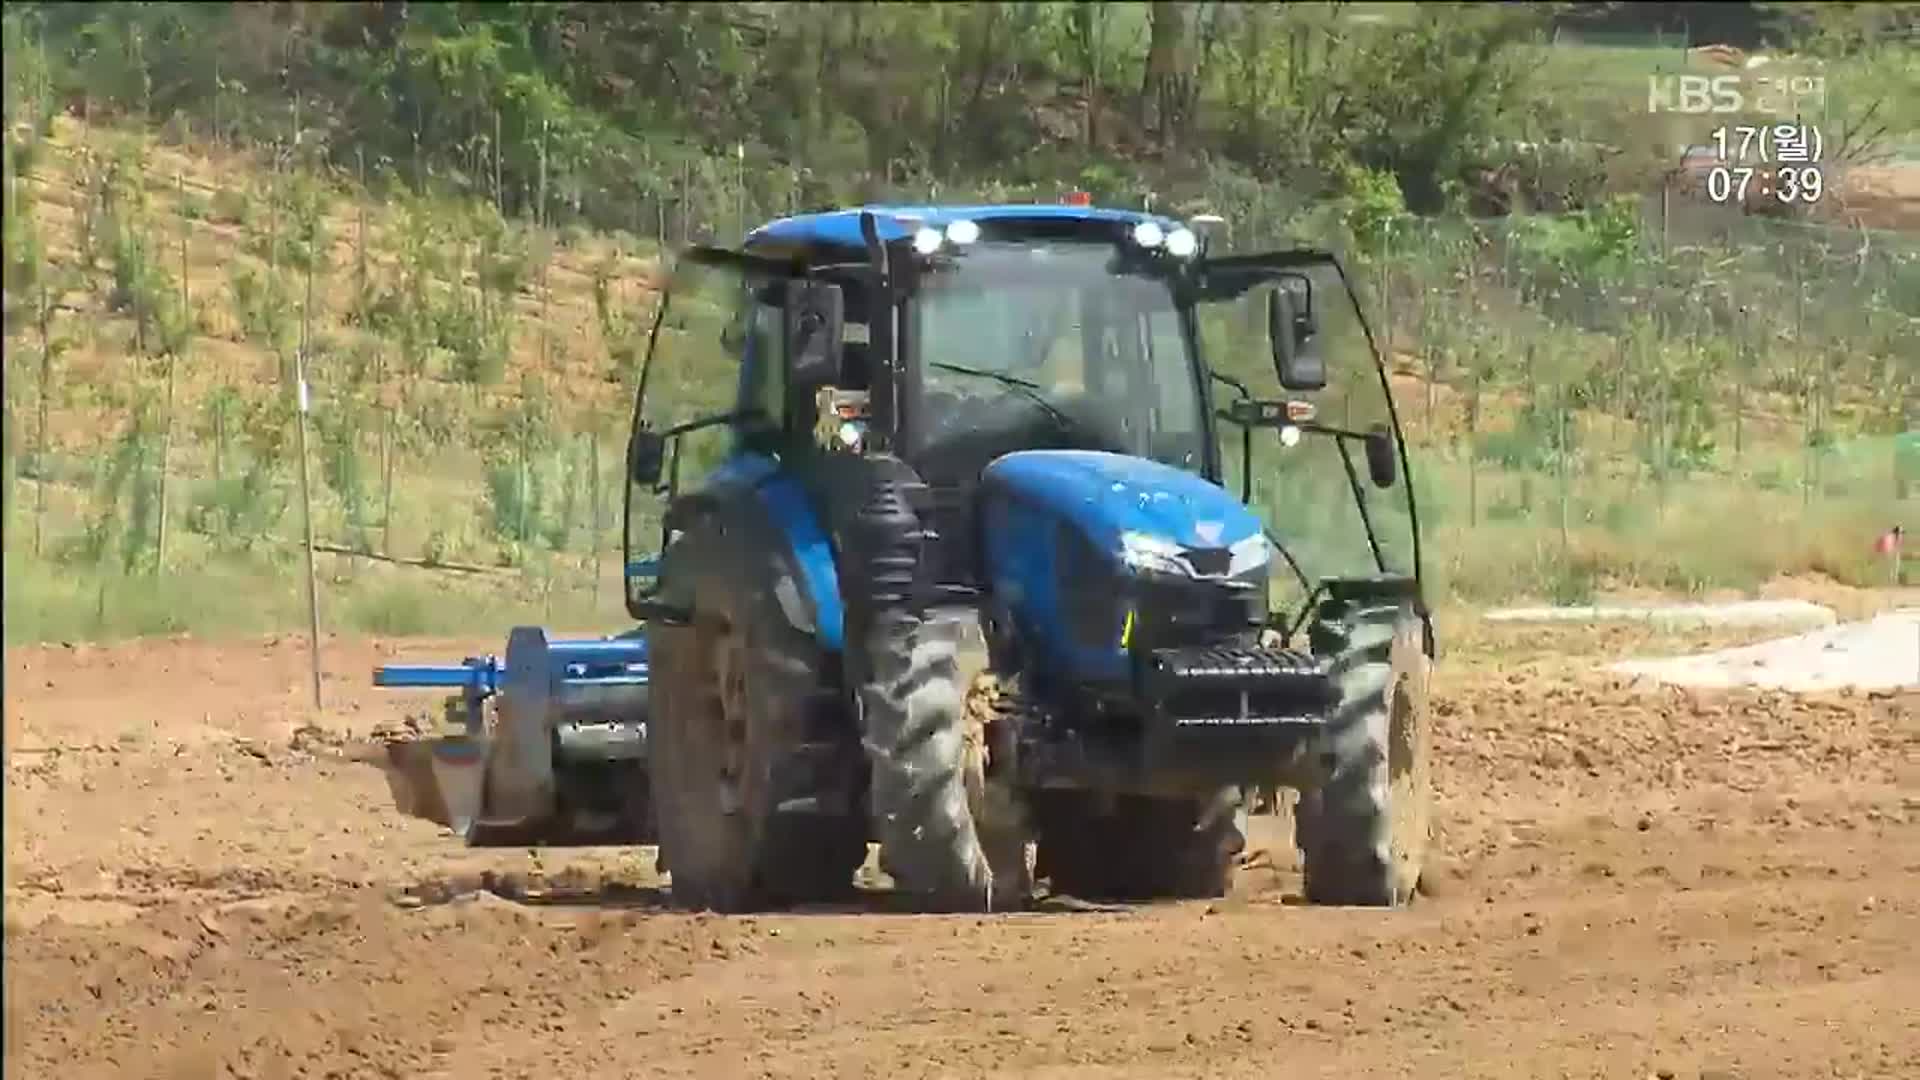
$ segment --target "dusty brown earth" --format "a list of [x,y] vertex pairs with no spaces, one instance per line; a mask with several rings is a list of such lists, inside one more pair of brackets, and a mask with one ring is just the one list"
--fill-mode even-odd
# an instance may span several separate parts
[[[1304,908],[1289,858],[1256,858],[1231,900],[1121,909],[1048,902],[1033,913],[986,918],[902,916],[877,899],[864,910],[726,918],[666,911],[646,853],[605,850],[468,852],[434,825],[396,812],[381,770],[355,759],[370,731],[430,702],[365,687],[368,672],[395,644],[328,641],[328,712],[307,713],[301,640],[222,645],[180,641],[9,650],[6,671],[5,1061],[7,1077],[947,1076],[1872,1077],[1914,1076],[1920,1044],[1920,695],[1816,699],[1639,688],[1588,673],[1596,660],[1726,642],[1727,635],[1653,638],[1647,629],[1489,631],[1454,619],[1437,686],[1442,862],[1432,894],[1402,913]],[[406,642],[408,656],[461,655],[461,643]]]
[[1850,170],[1845,177],[1834,215],[1857,226],[1897,230],[1920,230],[1920,162],[1907,161]]

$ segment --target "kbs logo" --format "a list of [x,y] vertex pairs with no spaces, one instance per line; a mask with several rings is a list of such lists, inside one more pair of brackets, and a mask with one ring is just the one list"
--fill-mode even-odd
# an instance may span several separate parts
[[1648,108],[1651,113],[1672,112],[1687,114],[1731,114],[1749,112],[1778,115],[1792,115],[1818,109],[1825,101],[1825,76],[1762,76],[1751,80],[1733,75],[1649,75]]
[[1739,75],[1712,76],[1692,75],[1655,75],[1649,77],[1648,110],[1653,113],[1674,112],[1689,114],[1738,113],[1745,110],[1746,104]]

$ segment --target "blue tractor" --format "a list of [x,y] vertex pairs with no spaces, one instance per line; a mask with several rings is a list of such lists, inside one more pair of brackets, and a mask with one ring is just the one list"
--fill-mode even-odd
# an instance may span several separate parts
[[454,751],[477,763],[455,819],[470,837],[581,830],[656,844],[676,902],[728,912],[833,899],[847,894],[873,840],[896,887],[941,911],[1020,907],[1044,878],[1053,892],[1100,899],[1221,896],[1229,886],[1250,814],[1273,811],[1281,788],[1299,791],[1294,827],[1309,902],[1392,906],[1414,895],[1430,835],[1426,687],[1435,641],[1421,586],[1418,518],[1387,373],[1343,268],[1322,251],[1213,257],[1196,222],[1082,205],[855,208],[786,218],[754,230],[739,250],[695,247],[679,257],[653,324],[627,451],[625,602],[640,629],[607,641],[551,642],[537,628],[515,630],[505,662],[477,658],[458,668],[382,668],[384,685],[459,685],[473,738]]

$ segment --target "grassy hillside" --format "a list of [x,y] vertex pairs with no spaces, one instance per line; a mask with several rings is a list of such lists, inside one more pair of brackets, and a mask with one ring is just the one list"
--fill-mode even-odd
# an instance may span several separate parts
[[[545,620],[587,628],[618,624],[619,453],[662,248],[738,229],[814,201],[884,191],[907,198],[1050,198],[1077,184],[1108,202],[1222,212],[1236,249],[1302,238],[1345,251],[1388,329],[1439,589],[1460,598],[1579,597],[1607,587],[1713,590],[1806,571],[1867,583],[1885,576],[1868,547],[1888,525],[1915,520],[1920,464],[1894,449],[1920,412],[1920,247],[1913,234],[1754,216],[1642,191],[1602,142],[1546,137],[1631,132],[1639,66],[1690,60],[1521,39],[1498,44],[1499,69],[1536,72],[1468,109],[1452,149],[1414,146],[1428,122],[1348,71],[1433,56],[1438,79],[1472,76],[1471,45],[1507,33],[1504,22],[1398,15],[1387,33],[1351,29],[1361,6],[1294,5],[1273,23],[1222,5],[1195,5],[1168,82],[1154,91],[1154,7],[1118,5],[1097,24],[1078,6],[938,6],[946,32],[903,52],[908,16],[832,5],[770,28],[759,5],[693,6],[678,36],[647,36],[675,5],[637,6],[581,38],[593,8],[568,5],[423,8],[384,54],[374,47],[393,8],[117,6],[7,18],[5,525],[8,640],[294,627],[304,620],[295,358],[304,356],[311,402],[306,473],[320,542],[424,566],[323,553],[318,564],[327,627],[404,633]],[[895,49],[888,63],[978,61],[892,118],[859,113],[893,66],[848,61],[807,109],[779,96],[797,70],[734,64],[781,44],[785,66],[858,42]],[[1398,176],[1432,151],[1464,171],[1502,146],[1521,147],[1522,209],[1544,201],[1560,212],[1471,220],[1457,186],[1448,213],[1413,215]],[[687,49],[714,59],[670,106],[632,64],[644,46],[672,71]],[[1322,103],[1366,98],[1318,142],[1303,135]],[[1907,102],[1894,101],[1894,131],[1917,127]],[[1839,64],[1888,63],[1856,48]]]
[[512,571],[456,576],[326,558],[330,623],[396,632],[454,625],[505,605],[589,606],[595,589],[611,589],[597,559],[618,541],[614,467],[624,435],[637,335],[652,301],[651,247],[628,238],[532,229],[502,221],[487,207],[442,200],[343,196],[322,177],[279,170],[249,155],[157,145],[140,131],[91,129],[63,118],[11,182],[8,302],[8,626],[35,636],[280,624],[297,612],[298,468],[293,366],[304,336],[312,412],[309,439],[316,532],[325,543]]
[[[636,238],[502,221],[489,206],[379,192],[253,156],[61,120],[10,180],[7,388],[7,623],[12,639],[297,626],[302,612],[293,362],[305,332],[312,407],[309,441],[316,532],[324,543],[484,571],[431,570],[322,555],[323,614],[329,628],[413,632],[548,618],[583,626],[617,624],[618,463],[639,336],[655,296],[655,251]],[[1780,573],[1817,572],[1866,583],[1882,572],[1867,547],[1894,520],[1920,529],[1913,501],[1897,501],[1893,439],[1915,397],[1915,245],[1889,233],[1862,252],[1856,237],[1734,218],[1669,230],[1666,257],[1633,206],[1600,215],[1444,227],[1393,215],[1289,218],[1284,231],[1307,235],[1339,225],[1375,303],[1390,315],[1402,410],[1423,453],[1418,468],[1437,581],[1465,598],[1580,595],[1615,584],[1687,589],[1748,586]]]

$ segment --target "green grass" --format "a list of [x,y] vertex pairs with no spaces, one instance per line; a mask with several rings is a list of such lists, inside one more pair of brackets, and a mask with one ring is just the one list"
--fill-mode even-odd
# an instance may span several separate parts
[[[1893,499],[1891,439],[1861,445],[1851,469],[1838,457],[1826,468],[1827,490],[1810,510],[1803,508],[1797,457],[1750,460],[1736,475],[1707,474],[1671,479],[1663,496],[1646,478],[1578,476],[1569,483],[1566,540],[1560,532],[1560,489],[1554,477],[1481,465],[1471,508],[1466,464],[1445,452],[1413,451],[1425,533],[1426,570],[1438,596],[1472,604],[1528,600],[1576,604],[1607,588],[1640,587],[1681,594],[1751,589],[1783,574],[1822,575],[1859,587],[1885,584],[1885,564],[1869,550],[1874,538],[1895,522],[1920,535],[1920,499]],[[289,546],[243,554],[181,554],[165,574],[132,573],[7,554],[4,624],[9,645],[43,641],[101,641],[181,633],[217,637],[299,630],[307,624],[299,549]],[[372,564],[322,554],[319,558],[323,630],[389,636],[441,636],[496,632],[527,622],[605,632],[626,625],[612,557],[603,558],[598,598],[578,561],[544,558],[518,571],[474,576]],[[1766,476],[1779,477],[1771,491],[1761,485]]]
[[1459,463],[1428,461],[1433,517],[1439,519],[1428,532],[1429,570],[1440,593],[1473,604],[1520,599],[1576,604],[1605,589],[1645,588],[1682,596],[1727,590],[1748,591],[1782,575],[1819,576],[1862,588],[1885,584],[1885,562],[1870,551],[1874,540],[1894,522],[1920,523],[1920,502],[1895,503],[1888,494],[1843,489],[1826,494],[1811,512],[1804,511],[1798,490],[1762,491],[1751,477],[1701,477],[1671,481],[1663,497],[1650,483],[1581,481],[1569,485],[1567,533],[1560,532],[1560,493],[1553,479],[1535,477],[1532,509],[1521,508],[1519,475],[1491,469],[1479,478],[1480,523],[1467,524],[1467,483]]
[[[165,574],[127,574],[99,568],[63,566],[11,553],[5,558],[5,639],[8,646],[44,642],[99,642],[184,634],[214,638],[303,630],[308,624],[301,560],[291,551],[286,558],[229,559],[217,564],[174,569]],[[594,631],[614,628],[627,622],[609,564],[597,602],[590,584],[575,578],[556,582],[549,594],[537,580],[513,575],[473,578],[402,568],[385,568],[340,579],[336,559],[322,554],[321,621],[323,632],[400,636],[446,636],[484,634],[527,623]]]

